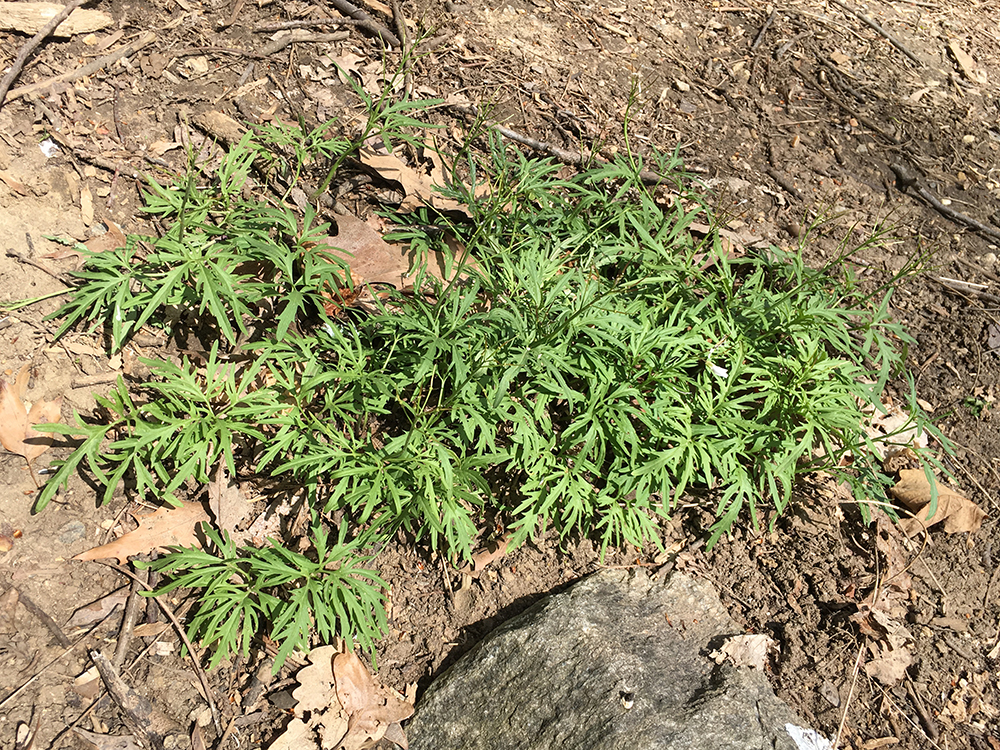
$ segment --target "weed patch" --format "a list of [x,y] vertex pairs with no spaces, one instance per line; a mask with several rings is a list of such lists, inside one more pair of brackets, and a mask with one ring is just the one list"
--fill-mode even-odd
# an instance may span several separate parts
[[[124,249],[90,255],[61,317],[60,334],[85,321],[97,322],[117,350],[143,326],[197,320],[215,341],[198,361],[146,361],[154,376],[143,386],[119,384],[100,400],[105,419],[48,429],[84,438],[40,493],[42,509],[73,473],[84,468],[105,486],[105,501],[127,480],[136,493],[174,502],[190,483],[205,484],[221,461],[231,475],[273,476],[299,489],[309,508],[312,532],[302,554],[273,539],[265,546],[237,547],[224,529],[207,529],[204,550],[178,549],[152,565],[171,576],[168,587],[197,587],[202,603],[191,621],[191,634],[214,648],[213,665],[265,629],[280,645],[278,663],[315,633],[326,643],[337,633],[370,648],[386,627],[379,578],[363,567],[371,548],[402,529],[448,555],[467,558],[486,523],[502,525],[516,546],[548,527],[566,535],[592,534],[602,546],[657,542],[659,524],[691,492],[715,514],[711,545],[745,512],[756,524],[762,507],[784,510],[799,476],[822,470],[850,483],[858,500],[883,499],[886,482],[862,425],[891,378],[901,373],[906,332],[888,315],[889,288],[872,297],[844,274],[845,256],[820,269],[807,268],[798,252],[771,249],[730,254],[714,235],[698,242],[688,228],[705,213],[673,157],[646,164],[632,154],[566,178],[547,160],[528,159],[491,140],[487,160],[469,160],[473,186],[443,188],[444,197],[465,205],[472,220],[454,221],[422,211],[398,217],[394,237],[416,251],[413,291],[382,291],[367,311],[329,304],[351,284],[349,266],[315,213],[247,196],[251,172],[275,134],[251,133],[226,156],[215,180],[150,185],[147,208],[169,227],[161,237],[130,237]],[[275,166],[297,179],[308,157],[339,161],[360,143],[285,132],[280,145],[299,144],[291,163]],[[423,258],[446,257],[450,285],[425,273]],[[638,177],[649,166],[675,181],[653,189]],[[334,544],[328,530],[334,513],[339,520]]]

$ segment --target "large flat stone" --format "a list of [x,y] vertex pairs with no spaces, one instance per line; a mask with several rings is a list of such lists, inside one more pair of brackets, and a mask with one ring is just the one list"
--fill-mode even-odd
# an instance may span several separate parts
[[742,635],[708,582],[678,573],[658,583],[641,571],[603,570],[544,600],[497,629],[433,683],[418,703],[416,715],[406,730],[411,750],[612,750],[741,750],[758,749],[797,750],[785,724],[805,725],[776,697],[760,669],[715,663],[708,655],[725,636]]

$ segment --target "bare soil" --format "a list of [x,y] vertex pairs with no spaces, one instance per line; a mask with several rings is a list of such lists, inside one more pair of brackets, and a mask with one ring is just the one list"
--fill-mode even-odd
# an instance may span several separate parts
[[[918,341],[907,353],[917,390],[958,450],[948,467],[989,517],[974,536],[933,532],[926,546],[907,543],[863,522],[857,510],[817,480],[770,530],[743,524],[710,552],[703,550],[705,515],[689,507],[663,532],[667,552],[611,550],[602,562],[587,539],[559,545],[547,537],[513,552],[472,581],[403,538],[381,552],[376,565],[391,585],[391,634],[378,649],[381,678],[398,689],[415,682],[421,689],[493,626],[603,564],[692,569],[715,582],[734,617],[750,631],[770,634],[779,645],[770,670],[776,692],[815,727],[853,749],[938,747],[1000,750],[998,511],[998,432],[992,420],[1000,367],[996,248],[1000,219],[1000,29],[993,2],[903,0],[848,4],[881,26],[877,30],[836,3],[803,0],[772,9],[764,3],[620,0],[616,5],[541,0],[462,4],[409,0],[402,3],[411,40],[424,35],[411,79],[418,96],[453,95],[492,104],[495,119],[537,140],[574,151],[598,141],[605,155],[623,147],[624,121],[634,148],[678,151],[731,231],[781,246],[802,242],[814,262],[883,229],[893,238],[862,249],[853,270],[876,285],[922,254],[925,270],[900,281],[891,309]],[[94,35],[49,39],[29,61],[0,113],[0,242],[0,300],[40,297],[60,290],[74,260],[41,257],[58,248],[47,236],[87,239],[111,219],[128,231],[145,231],[136,172],[182,171],[187,124],[200,113],[219,109],[239,119],[353,117],[360,109],[327,61],[353,54],[359,74],[376,80],[384,59],[380,43],[361,26],[346,26],[343,41],[298,43],[263,58],[259,25],[336,13],[298,0],[218,2],[112,0],[96,3],[115,23]],[[87,631],[69,622],[74,611],[130,583],[117,570],[69,558],[118,534],[129,524],[128,497],[98,508],[93,486],[79,476],[59,502],[32,516],[34,485],[19,456],[0,455],[0,521],[19,533],[0,561],[0,737],[12,747],[17,724],[37,725],[36,749],[81,746],[69,726],[116,734],[124,731],[114,705],[74,690],[74,679],[90,667],[89,648],[113,652],[121,624],[120,609],[68,651],[56,633],[74,641]],[[29,400],[64,395],[64,417],[95,410],[90,379],[123,367],[103,354],[100,336],[77,331],[53,343],[55,297],[10,313],[0,332],[0,366],[9,381],[27,362],[33,366]],[[900,606],[914,658],[904,680],[887,687],[866,675],[870,639],[852,617],[882,579],[889,547],[906,555],[910,582]],[[185,727],[208,718],[197,679],[169,628],[157,638],[135,638],[126,660],[125,680]],[[261,655],[219,668],[208,677],[232,746],[261,747],[281,728],[294,664],[270,683],[264,702],[242,709]],[[149,32],[156,41],[91,76],[19,95],[16,87],[49,80]],[[28,36],[0,30],[0,56],[5,70]],[[434,112],[446,150],[463,122],[442,108]],[[945,214],[915,192],[919,188],[982,225],[979,232]],[[347,191],[338,198],[360,216],[372,212],[371,193]],[[382,25],[396,29],[381,2],[364,6]],[[903,165],[917,182],[900,186],[892,165]],[[39,147],[51,135],[62,145],[50,158]],[[982,285],[956,292],[941,277]],[[203,730],[211,747],[221,739],[210,723]],[[31,603],[52,618],[51,628],[27,607]],[[136,347],[136,355],[158,356],[156,348]],[[40,463],[66,453],[57,446]]]

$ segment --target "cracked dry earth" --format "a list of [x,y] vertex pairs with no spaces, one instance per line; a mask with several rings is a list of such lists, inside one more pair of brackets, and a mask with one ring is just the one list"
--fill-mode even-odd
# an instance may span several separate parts
[[[375,563],[392,586],[391,633],[379,648],[380,677],[389,686],[426,685],[493,626],[600,565],[676,566],[708,577],[745,630],[770,634],[778,644],[769,673],[778,695],[815,727],[847,748],[1000,748],[1000,590],[996,525],[1000,471],[993,411],[1000,368],[1000,271],[996,261],[1000,214],[1000,19],[992,2],[802,0],[783,4],[621,0],[613,5],[557,0],[451,3],[403,0],[409,39],[421,39],[411,81],[417,96],[452,96],[493,104],[494,119],[527,136],[562,149],[620,150],[625,117],[634,148],[677,150],[740,243],[804,244],[815,263],[880,231],[885,240],[862,247],[851,267],[862,278],[879,284],[921,255],[923,270],[900,281],[891,308],[917,340],[907,352],[917,391],[957,450],[944,462],[988,518],[975,535],[932,532],[926,545],[908,543],[886,525],[870,525],[821,479],[803,486],[798,503],[767,532],[743,525],[709,553],[702,546],[707,518],[690,508],[663,530],[667,554],[613,550],[602,562],[587,539],[560,547],[545,538],[514,551],[472,581],[403,540],[385,549]],[[245,121],[343,118],[349,128],[360,107],[331,65],[336,59],[374,91],[383,85],[382,66],[400,61],[363,25],[312,26],[300,40],[271,53],[269,24],[340,15],[331,6],[304,1],[99,0],[88,7],[108,14],[107,27],[49,40],[29,59],[0,112],[0,271],[0,300],[58,294],[74,259],[47,259],[56,236],[87,240],[112,220],[126,231],[150,231],[140,211],[138,174],[178,172],[184,167],[183,140],[201,144],[206,136],[187,123],[216,110]],[[111,568],[69,559],[126,529],[134,503],[124,493],[102,508],[85,476],[75,478],[68,493],[38,516],[29,514],[35,488],[19,456],[0,456],[0,518],[11,548],[0,556],[0,739],[12,748],[18,725],[37,727],[34,749],[84,746],[68,726],[114,735],[124,732],[114,705],[73,684],[90,666],[88,649],[115,650],[121,609],[83,625],[73,612],[116,591],[123,602],[129,581]],[[49,315],[60,302],[53,296],[0,319],[0,366],[8,380],[30,363],[29,401],[63,395],[63,415],[94,413],[94,397],[124,365],[105,356],[100,335],[77,331],[55,343]],[[294,665],[280,672],[257,701],[254,680],[262,655],[211,672],[210,687],[229,735],[204,725],[209,746],[260,747],[276,735],[289,707]],[[122,677],[161,710],[186,726],[207,720],[203,690],[169,629],[134,641]],[[893,617],[906,628],[911,662],[902,678],[885,685],[865,669],[882,647],[857,616],[888,571],[895,570]],[[374,178],[337,187],[340,203],[364,218],[385,188]],[[457,148],[464,121],[443,108],[429,115],[444,126],[441,148]],[[28,36],[15,28],[0,29],[0,64],[6,69]],[[63,75],[132,44],[129,52],[83,78]],[[393,30],[392,10],[375,1],[362,5],[376,22]],[[149,342],[133,353],[149,357],[178,355]],[[50,139],[58,148],[46,155],[39,146]],[[40,462],[66,454],[57,445]]]

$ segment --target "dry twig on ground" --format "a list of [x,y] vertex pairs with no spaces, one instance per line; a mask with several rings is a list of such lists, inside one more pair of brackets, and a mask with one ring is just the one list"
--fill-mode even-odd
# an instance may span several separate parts
[[2,108],[11,85],[21,71],[28,57],[74,10],[84,4],[85,0],[70,0],[61,11],[54,16],[37,34],[24,45],[13,62],[9,71],[0,83],[0,108]]

